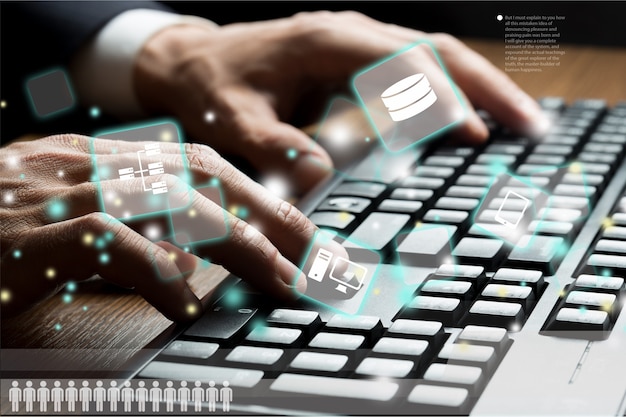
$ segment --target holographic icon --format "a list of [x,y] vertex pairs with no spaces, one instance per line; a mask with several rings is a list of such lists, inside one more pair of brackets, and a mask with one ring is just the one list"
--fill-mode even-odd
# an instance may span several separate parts
[[[509,190],[505,196],[494,218],[500,224],[511,229],[516,229],[528,207],[530,203],[530,200],[514,191]],[[521,200],[521,209],[515,210],[509,210],[508,208],[512,206],[511,201],[515,199]]]
[[136,178],[136,174],[139,174],[141,179],[144,192],[151,192],[154,194],[160,194],[168,192],[166,181],[154,181],[149,188],[146,184],[146,177],[156,175],[160,175],[165,173],[163,162],[159,161],[147,164],[147,168],[144,168],[142,162],[142,154],[146,156],[152,156],[161,154],[161,148],[159,143],[152,143],[144,145],[144,150],[136,151],[137,157],[138,169],[131,167],[123,168],[118,170],[120,180],[128,180]]
[[406,120],[419,114],[431,107],[437,101],[437,96],[432,88],[428,79],[425,74],[419,73],[407,77],[395,83],[386,89],[380,96],[387,109],[392,120],[397,122]]
[[330,264],[330,262],[333,256],[332,252],[329,251],[322,248],[321,247],[318,251],[314,261],[308,273],[307,277],[319,282],[322,281]]
[[343,294],[347,294],[347,288],[350,288],[356,291],[360,290],[363,285],[364,280],[367,274],[367,268],[340,257],[336,259],[331,272],[329,278],[339,283],[335,289]]
[[75,101],[69,79],[69,78],[63,69],[54,69],[32,77],[26,82],[26,90],[33,111],[38,117],[43,118],[59,114],[74,107]]

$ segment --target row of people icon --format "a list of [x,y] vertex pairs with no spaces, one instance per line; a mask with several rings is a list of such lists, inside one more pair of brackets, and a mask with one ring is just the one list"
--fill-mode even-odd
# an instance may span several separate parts
[[208,403],[208,412],[215,412],[217,402],[222,402],[222,412],[230,412],[230,405],[233,400],[233,391],[228,381],[223,381],[221,388],[217,388],[214,381],[209,381],[209,387],[205,389],[200,381],[195,381],[193,387],[189,389],[187,381],[181,381],[176,389],[172,381],[167,381],[165,388],[161,389],[159,381],[152,381],[151,388],[146,387],[146,381],[138,380],[136,389],[132,387],[131,381],[124,381],[122,388],[118,387],[117,381],[112,380],[106,389],[102,380],[96,381],[95,387],[91,389],[89,381],[82,381],[82,386],[78,388],[73,380],[69,380],[65,389],[61,387],[61,381],[54,381],[53,388],[47,388],[47,381],[40,381],[39,388],[33,388],[33,381],[27,381],[22,389],[18,381],[13,381],[9,393],[9,400],[12,412],[19,413],[22,401],[25,406],[25,412],[29,413],[33,412],[33,405],[39,402],[39,413],[47,413],[50,402],[55,413],[61,412],[63,403],[67,404],[67,412],[72,413],[76,411],[76,404],[80,403],[82,413],[89,413],[91,404],[95,402],[95,411],[99,413],[103,412],[105,403],[109,404],[108,412],[118,412],[118,403],[122,403],[124,412],[128,413],[133,411],[133,403],[137,404],[136,411],[142,413],[146,411],[146,404],[151,403],[151,412],[159,412],[161,403],[165,402],[166,412],[174,412],[174,403],[179,403],[180,412],[187,412],[189,403],[193,403],[194,411],[200,413],[204,402]]

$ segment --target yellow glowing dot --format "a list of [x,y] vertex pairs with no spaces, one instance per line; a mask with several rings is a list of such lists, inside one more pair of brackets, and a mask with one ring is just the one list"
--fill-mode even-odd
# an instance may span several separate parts
[[122,205],[123,202],[121,198],[116,198],[114,201],[114,205],[118,207]]
[[611,312],[611,309],[613,304],[609,302],[605,302],[607,303],[603,303],[602,307],[602,311],[603,310],[607,312]]
[[574,173],[580,173],[581,171],[581,167],[580,163],[572,163],[569,168],[569,172]]
[[373,293],[375,296],[380,294],[380,290],[379,288],[375,288],[373,291]]
[[0,107],[3,109],[7,107],[7,104],[5,100],[1,100],[3,101],[0,101]]
[[236,216],[238,212],[239,209],[237,205],[233,205],[229,207],[229,212],[232,214]]
[[169,252],[168,255],[168,259],[173,262],[177,259],[177,254],[174,252]]
[[498,291],[498,295],[501,297],[505,297],[507,294],[507,290],[504,288],[500,288]]
[[349,220],[350,216],[350,214],[346,212],[341,212],[339,213],[338,214],[338,218],[342,221],[347,222]]
[[612,219],[608,217],[603,220],[602,225],[604,228],[608,228],[614,226],[614,223]]
[[73,139],[72,142],[73,145],[77,145],[78,143],[78,139]]
[[166,130],[161,133],[161,140],[165,142],[168,142],[172,140],[172,135],[170,131]]
[[92,244],[94,240],[94,236],[90,233],[86,233],[83,237],[83,243],[86,245],[90,245]]
[[416,229],[417,228],[419,228],[424,224],[421,221],[417,221],[415,224]]
[[186,310],[187,314],[191,315],[195,315],[197,313],[197,309],[196,305],[192,304],[188,304],[186,308]]
[[55,278],[56,274],[56,270],[53,268],[48,268],[45,273],[47,278],[51,279]]
[[11,293],[8,290],[4,289],[0,291],[0,301],[2,302],[6,302],[10,301],[11,297]]
[[561,290],[559,293],[559,297],[561,297],[561,298],[566,294],[565,290]]
[[188,216],[192,218],[196,217],[197,213],[195,209],[194,210],[193,208],[188,211]]

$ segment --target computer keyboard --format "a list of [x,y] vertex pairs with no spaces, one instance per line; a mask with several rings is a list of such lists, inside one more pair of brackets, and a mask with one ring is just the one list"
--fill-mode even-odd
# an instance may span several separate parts
[[[405,300],[386,298],[360,315],[341,315],[304,299],[294,306],[278,306],[233,277],[224,284],[222,295],[197,322],[185,329],[137,374],[136,378],[197,381],[228,381],[236,391],[235,410],[258,413],[316,412],[338,414],[398,415],[470,414],[514,344],[525,344],[521,338],[540,342],[576,340],[603,342],[615,331],[625,299],[626,247],[626,168],[621,168],[626,142],[626,102],[609,109],[601,100],[580,100],[569,106],[559,98],[546,98],[539,101],[554,123],[549,133],[540,141],[517,136],[484,117],[491,131],[491,139],[481,148],[453,147],[440,144],[392,156],[377,148],[347,174],[334,180],[324,193],[308,199],[307,214],[319,226],[364,244],[380,253],[385,265],[401,265],[421,277],[407,283],[413,293]],[[505,224],[495,220],[510,191],[533,198],[544,192],[550,201],[516,238],[516,245],[494,237]],[[539,188],[538,192],[510,183],[494,190],[494,163]],[[530,330],[523,328],[533,313],[544,326],[534,323]],[[483,200],[489,192],[498,192],[496,199]],[[382,285],[394,286],[383,272]],[[418,227],[425,233],[412,234]]]

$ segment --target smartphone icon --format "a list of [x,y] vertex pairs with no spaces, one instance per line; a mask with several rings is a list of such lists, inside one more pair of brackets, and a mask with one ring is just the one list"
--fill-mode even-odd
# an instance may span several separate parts
[[[531,202],[525,197],[513,191],[508,191],[495,216],[495,221],[511,229],[516,229],[524,214]],[[507,210],[507,203],[511,208],[513,199],[518,199],[523,201],[522,209],[511,210]]]
[[330,251],[320,248],[317,253],[309,271],[307,277],[319,282],[323,280],[325,274],[328,268],[333,255]]

